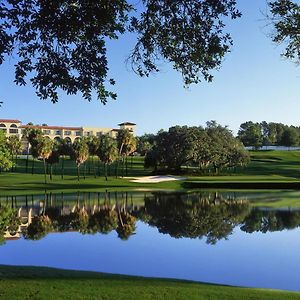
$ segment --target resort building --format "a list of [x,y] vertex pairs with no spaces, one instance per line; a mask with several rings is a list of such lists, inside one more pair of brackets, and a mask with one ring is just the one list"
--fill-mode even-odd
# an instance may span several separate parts
[[[125,122],[118,124],[119,128],[117,129],[113,128],[91,127],[79,126],[81,127],[57,126],[52,126],[44,125],[46,126],[34,125],[23,125],[20,120],[8,119],[0,119],[0,130],[4,131],[7,137],[14,135],[18,136],[21,139],[23,135],[25,128],[31,127],[34,128],[38,128],[42,130],[44,136],[48,137],[53,140],[58,139],[64,139],[71,143],[72,143],[77,139],[82,137],[93,136],[100,136],[106,134],[114,138],[116,138],[118,131],[124,129],[128,129],[133,135],[135,128],[136,124],[131,122]],[[23,140],[24,144],[24,151],[28,147],[27,142]]]

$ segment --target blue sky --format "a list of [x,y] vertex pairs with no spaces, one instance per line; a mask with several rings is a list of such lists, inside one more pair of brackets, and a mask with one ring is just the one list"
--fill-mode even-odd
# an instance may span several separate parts
[[241,19],[229,22],[228,29],[232,36],[234,41],[232,52],[227,55],[219,71],[214,72],[215,78],[212,83],[200,83],[185,90],[180,74],[172,70],[170,65],[163,65],[160,73],[147,78],[140,78],[131,71],[129,66],[125,65],[125,60],[134,44],[134,39],[127,36],[109,45],[110,75],[117,80],[116,90],[118,94],[118,100],[110,102],[104,106],[96,100],[88,102],[79,95],[75,96],[69,96],[62,94],[59,103],[53,104],[49,101],[43,101],[38,99],[33,88],[29,84],[25,87],[16,87],[13,81],[13,57],[0,67],[0,99],[4,100],[4,104],[0,109],[0,118],[16,118],[26,123],[30,121],[37,124],[46,123],[50,125],[69,125],[76,126],[84,125],[110,127],[117,127],[118,122],[131,121],[137,123],[137,134],[157,132],[161,128],[166,129],[173,125],[204,125],[207,120],[215,120],[223,125],[227,125],[236,132],[242,122],[249,120],[258,121],[264,120],[299,125],[300,103],[300,68],[280,56],[281,48],[273,44],[268,36],[272,28],[265,28],[266,22],[261,11],[265,10],[265,1],[259,0],[239,0],[239,7],[243,14]]

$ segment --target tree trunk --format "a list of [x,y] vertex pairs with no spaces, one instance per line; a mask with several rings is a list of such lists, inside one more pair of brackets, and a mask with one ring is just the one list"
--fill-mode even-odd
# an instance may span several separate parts
[[34,157],[32,157],[32,176],[34,173]]
[[64,165],[65,157],[63,154],[62,160],[63,158],[62,163],[62,171],[61,178],[63,181],[64,177]]
[[79,165],[77,165],[77,173],[78,181],[80,181],[80,174],[79,169]]
[[108,180],[107,175],[107,164],[105,162],[105,180],[107,181]]
[[26,164],[26,173],[28,173],[28,168],[29,154],[27,149],[27,153]]
[[92,156],[92,162],[93,168],[94,178],[96,178],[96,172],[95,165],[94,156]]
[[84,181],[86,178],[86,163],[84,163]]
[[125,158],[126,168],[126,176],[128,176],[128,158],[127,154]]
[[52,182],[52,177],[53,173],[52,175],[53,168],[53,166],[51,163],[50,166],[50,179]]
[[115,171],[115,175],[117,179],[118,177],[119,163],[120,159],[119,156],[116,163]]
[[46,163],[45,158],[43,158],[44,166],[44,174],[45,184],[47,184],[46,170]]

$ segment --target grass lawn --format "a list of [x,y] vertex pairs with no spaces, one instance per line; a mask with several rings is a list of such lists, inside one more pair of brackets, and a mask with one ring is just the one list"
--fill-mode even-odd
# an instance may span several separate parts
[[[5,195],[34,194],[43,192],[44,190],[52,191],[56,190],[62,192],[93,191],[115,190],[150,189],[159,189],[178,190],[200,188],[206,188],[255,189],[259,188],[264,189],[300,189],[300,151],[251,151],[251,162],[247,167],[236,169],[218,176],[214,175],[194,176],[190,174],[186,176],[188,180],[173,182],[151,183],[132,183],[129,179],[120,177],[115,178],[115,166],[111,167],[109,180],[105,181],[103,173],[103,165],[95,158],[88,161],[85,167],[86,171],[86,179],[83,179],[84,167],[81,168],[81,178],[79,182],[77,180],[75,163],[68,159],[64,160],[64,178],[63,181],[61,175],[62,169],[62,162],[53,168],[54,173],[52,182],[48,179],[47,185],[44,184],[43,170],[43,166],[42,162],[29,160],[26,169],[26,156],[19,159],[17,168],[15,172],[2,172],[0,175],[0,194]],[[143,169],[143,157],[134,157],[132,161],[129,158],[128,169],[128,177],[143,176],[150,175],[152,171]],[[118,175],[123,175],[121,167]],[[97,177],[93,176],[96,172]],[[32,175],[32,166],[34,167]]]
[[300,293],[292,292],[258,289],[242,288],[176,280],[166,279],[158,279],[105,274],[92,272],[72,271],[40,267],[24,267],[0,266],[0,299],[93,299],[115,299],[119,300],[124,299],[180,299],[199,300],[204,299],[229,300],[246,300],[263,299],[273,300],[300,299]]

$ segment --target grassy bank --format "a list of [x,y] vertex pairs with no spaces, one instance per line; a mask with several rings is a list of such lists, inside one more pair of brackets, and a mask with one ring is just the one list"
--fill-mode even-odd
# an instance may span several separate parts
[[224,299],[251,300],[255,299],[268,300],[300,299],[300,294],[292,292],[257,289],[244,288],[216,285],[168,279],[149,279],[140,277],[136,277],[113,275],[91,272],[71,271],[39,267],[22,267],[0,266],[0,299],[111,299],[190,299],[195,299],[199,300],[203,299]]

